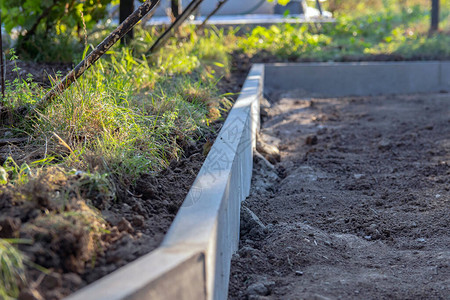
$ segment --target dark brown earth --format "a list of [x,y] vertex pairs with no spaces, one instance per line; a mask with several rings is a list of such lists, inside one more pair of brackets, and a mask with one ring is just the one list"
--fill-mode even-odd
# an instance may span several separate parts
[[26,79],[29,73],[33,76],[33,81],[47,87],[51,87],[51,80],[55,78],[57,73],[64,75],[72,69],[72,64],[62,63],[40,63],[29,61],[25,61],[18,60],[14,61],[6,61],[5,64],[6,77],[5,78],[11,82],[15,79],[18,78]]
[[[309,99],[297,93],[272,96],[277,100],[267,112],[262,128],[261,139],[279,147],[281,160],[274,167],[256,156],[252,195],[244,202],[240,249],[233,259],[230,280],[229,299],[450,299],[450,94],[392,96],[336,99]],[[257,216],[249,215],[247,208]]]
[[[0,187],[0,238],[19,238],[33,240],[32,244],[19,245],[20,250],[27,256],[29,261],[47,269],[50,273],[46,274],[27,263],[27,285],[23,287],[19,299],[60,299],[145,254],[156,248],[161,242],[182,203],[205,159],[201,142],[185,149],[185,156],[178,161],[173,161],[168,168],[158,174],[142,176],[135,187],[119,198],[113,199],[100,187],[89,181],[89,185],[84,186],[84,175],[80,174],[69,175],[58,168],[50,168],[18,190],[9,185]],[[57,194],[67,194],[63,204]]]

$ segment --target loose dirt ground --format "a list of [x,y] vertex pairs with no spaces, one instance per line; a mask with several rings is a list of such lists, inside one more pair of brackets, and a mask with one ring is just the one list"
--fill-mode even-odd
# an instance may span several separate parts
[[[450,94],[392,96],[336,99],[310,99],[292,94],[272,95],[272,107],[266,111],[260,139],[279,147],[281,160],[273,166],[256,156],[252,195],[244,202],[240,249],[232,260],[229,299],[450,299]],[[252,217],[246,208],[255,213]]]

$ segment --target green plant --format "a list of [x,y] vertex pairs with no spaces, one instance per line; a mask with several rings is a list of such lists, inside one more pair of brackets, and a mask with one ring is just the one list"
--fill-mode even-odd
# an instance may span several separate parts
[[31,74],[27,74],[25,79],[21,76],[20,68],[17,64],[18,57],[14,48],[9,49],[10,62],[11,60],[14,64],[13,73],[15,73],[15,77],[12,81],[8,80],[5,81],[5,96],[2,100],[4,108],[9,111],[9,117],[4,119],[0,123],[9,123],[11,124],[17,122],[20,117],[16,114],[16,110],[22,107],[33,105],[38,99],[44,95],[44,90],[37,83],[33,81],[33,77]]
[[2,18],[6,29],[9,33],[13,28],[20,26],[26,36],[32,35],[41,30],[44,32],[55,31],[59,34],[64,33],[74,28],[78,31],[82,29],[84,22],[89,29],[100,20],[106,16],[106,12],[107,5],[112,3],[117,5],[118,1],[106,0],[84,1],[75,1],[65,0],[61,1],[53,0],[40,1],[36,0],[5,0],[1,2]]
[[22,242],[21,240],[13,239],[6,239],[0,238],[0,298],[5,299],[16,299],[19,294],[19,284],[26,282],[24,267],[24,259],[23,255],[19,251],[13,244]]
[[[432,37],[428,37],[429,9],[419,5],[410,6],[403,9],[396,7],[393,2],[387,1],[383,4],[386,9],[361,15],[345,15],[341,12],[338,16],[335,23],[314,27],[306,25],[298,25],[284,24],[274,25],[268,28],[262,27],[257,27],[243,39],[239,39],[238,47],[244,52],[251,55],[260,54],[262,51],[283,60],[309,60],[323,61],[348,59],[352,57],[359,59],[364,56],[370,59],[370,55],[398,55],[407,59],[412,58],[444,59],[449,57],[448,50],[445,45],[449,38],[445,32],[439,33]],[[448,17],[449,10],[442,13]]]
[[19,31],[18,46],[19,52],[23,58],[34,59],[40,61],[50,61],[71,62],[72,55],[81,48],[80,43],[76,43],[75,38],[77,37],[79,41],[83,41],[85,29],[90,29],[107,16],[107,8],[109,4],[117,4],[118,0],[71,1],[73,0],[47,0],[43,1],[37,0],[5,0],[0,3],[1,17],[4,23],[6,31],[10,32],[14,29]]
[[1,175],[0,184],[5,184],[9,182],[12,183],[21,183],[25,182],[28,176],[31,172],[30,166],[26,162],[19,166],[14,160],[11,156],[8,156],[2,167],[0,167],[0,171]]
[[[44,160],[49,156],[57,163],[93,174],[108,174],[108,178],[123,188],[133,183],[142,173],[159,171],[173,159],[178,159],[182,153],[182,148],[191,140],[197,139],[210,130],[209,125],[220,117],[222,110],[229,107],[228,101],[219,95],[215,85],[220,77],[229,74],[229,49],[222,41],[228,38],[223,31],[207,31],[203,37],[193,35],[180,45],[175,39],[162,51],[148,59],[138,54],[142,42],[147,43],[151,36],[140,30],[143,38],[138,38],[135,44],[136,50],[116,47],[112,50],[70,88],[60,95],[58,100],[42,110],[30,122],[24,119],[17,123],[15,127],[30,136],[33,147],[46,147]],[[22,81],[20,77],[10,85],[7,100],[10,104],[9,109],[33,105],[43,93],[42,89],[31,81]],[[14,175],[10,165],[6,172],[9,183],[21,173],[20,163],[15,167]],[[11,56],[13,60],[17,59],[13,50]]]

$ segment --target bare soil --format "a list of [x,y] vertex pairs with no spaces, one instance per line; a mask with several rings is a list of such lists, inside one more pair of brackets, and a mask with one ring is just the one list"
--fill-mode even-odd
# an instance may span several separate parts
[[11,82],[15,79],[18,78],[26,79],[29,73],[33,76],[33,81],[40,84],[45,87],[51,87],[51,80],[56,78],[56,74],[60,72],[62,76],[69,72],[72,68],[72,64],[64,63],[40,63],[29,61],[25,61],[17,60],[15,61],[5,61],[5,67],[6,75],[5,79]]
[[[293,93],[272,96],[271,108],[263,110],[262,141],[278,146],[281,160],[273,166],[260,156],[256,156],[252,193],[243,204],[240,249],[233,259],[230,280],[229,299],[450,299],[450,94],[412,95],[331,99],[310,99],[299,93]],[[277,162],[269,155],[265,155],[270,161]]]
[[[146,174],[141,177],[134,188],[114,200],[101,188],[90,182],[86,186],[82,173],[70,175],[55,167],[47,169],[38,177],[19,189],[11,185],[0,186],[0,238],[21,238],[29,240],[33,243],[19,245],[20,250],[27,256],[27,260],[49,270],[48,275],[26,262],[27,284],[22,286],[19,299],[59,299],[104,276],[158,247],[164,237],[203,163],[205,156],[203,152],[202,141],[185,149],[185,157],[177,161],[173,161],[168,168],[156,175]],[[66,193],[65,197],[57,196]]]

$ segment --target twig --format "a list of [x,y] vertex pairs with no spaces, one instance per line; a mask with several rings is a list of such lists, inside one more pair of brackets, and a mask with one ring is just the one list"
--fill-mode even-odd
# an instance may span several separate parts
[[163,34],[162,33],[147,52],[146,55],[147,57],[162,47],[168,40],[173,34],[178,27],[182,24],[201,3],[204,0],[192,0],[186,8],[179,16],[169,27]]
[[198,32],[202,30],[205,26],[211,17],[217,13],[220,9],[228,0],[220,0],[217,5],[215,9],[208,15],[202,23],[197,29],[196,31]]
[[118,41],[132,28],[149,12],[153,9],[160,0],[147,0],[111,33],[82,61],[69,73],[55,86],[38,102],[34,110],[35,113],[37,109],[41,109],[51,103],[51,102],[55,96],[65,90],[105,53]]

